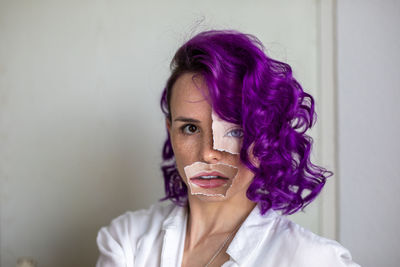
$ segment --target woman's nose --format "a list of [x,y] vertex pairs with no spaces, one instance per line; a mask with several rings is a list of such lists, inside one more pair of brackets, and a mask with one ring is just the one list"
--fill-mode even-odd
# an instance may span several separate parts
[[207,134],[203,139],[201,152],[203,161],[209,163],[216,163],[220,161],[222,157],[222,151],[216,150],[213,147],[213,138],[212,134]]

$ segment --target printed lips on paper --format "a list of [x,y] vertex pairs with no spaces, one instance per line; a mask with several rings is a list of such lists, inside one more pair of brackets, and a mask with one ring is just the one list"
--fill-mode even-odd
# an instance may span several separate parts
[[220,196],[225,197],[227,192],[231,186],[233,181],[237,174],[239,170],[235,167],[224,163],[208,164],[203,162],[196,162],[184,168],[184,169],[188,182],[191,192],[193,195]]

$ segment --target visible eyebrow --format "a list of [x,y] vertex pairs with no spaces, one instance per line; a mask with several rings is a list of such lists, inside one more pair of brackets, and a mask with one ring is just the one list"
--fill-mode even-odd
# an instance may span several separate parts
[[177,118],[173,120],[176,121],[187,122],[196,123],[200,123],[200,121],[192,118],[181,117],[177,117]]

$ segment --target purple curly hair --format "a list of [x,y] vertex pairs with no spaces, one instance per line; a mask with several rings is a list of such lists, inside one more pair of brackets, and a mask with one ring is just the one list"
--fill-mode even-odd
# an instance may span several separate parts
[[[176,80],[183,74],[188,72],[201,74],[205,79],[209,89],[212,108],[222,119],[242,126],[244,133],[240,159],[255,175],[253,180],[247,191],[247,198],[259,204],[263,215],[268,209],[281,210],[283,214],[292,214],[308,205],[319,194],[331,172],[313,164],[310,160],[313,139],[304,133],[315,123],[314,101],[311,95],[305,93],[300,85],[293,77],[291,67],[287,64],[270,58],[265,54],[263,45],[256,37],[235,31],[213,31],[199,33],[178,49],[171,63],[171,73],[161,97],[161,108],[167,119],[171,119],[170,108],[171,90]],[[187,188],[177,170],[169,135],[167,137],[162,151],[163,163],[161,168],[164,176],[166,196],[162,200],[169,199],[178,205],[185,205],[187,201]],[[253,154],[259,161],[259,166],[254,166],[250,160],[248,150],[254,142]]]

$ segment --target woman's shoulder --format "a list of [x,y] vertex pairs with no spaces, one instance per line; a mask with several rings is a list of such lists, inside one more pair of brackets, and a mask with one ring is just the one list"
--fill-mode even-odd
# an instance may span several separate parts
[[282,240],[300,245],[305,245],[302,247],[307,248],[309,244],[309,246],[318,248],[318,247],[322,248],[327,247],[342,247],[337,241],[327,238],[320,236],[296,223],[291,220],[285,216],[278,215],[275,222],[277,226],[274,228],[275,234],[279,235]]
[[129,243],[135,243],[145,236],[148,237],[153,236],[157,236],[161,230],[164,222],[178,207],[171,203],[166,205],[163,203],[152,204],[148,209],[143,209],[135,211],[128,211],[121,215],[113,219],[109,225],[102,227],[98,233],[97,240],[98,243],[106,243],[112,240],[120,244]]
[[125,231],[130,233],[135,232],[137,234],[144,233],[148,232],[152,228],[160,228],[165,220],[173,211],[177,207],[171,203],[166,205],[163,203],[152,204],[148,209],[142,209],[135,211],[128,211],[121,215],[113,219],[108,227],[107,227],[109,231]]
[[129,211],[112,220],[109,225],[101,228],[97,236],[97,243],[100,255],[96,266],[133,266],[133,261],[137,252],[142,246],[147,247],[147,246],[156,248],[161,245],[160,237],[160,233],[163,229],[163,223],[175,213],[182,213],[182,208],[171,204],[158,203],[153,205],[149,208],[135,211]]
[[352,261],[350,252],[337,242],[333,240],[319,236],[306,229],[290,220],[286,217],[271,209],[265,214],[261,216],[259,206],[256,206],[254,210],[250,213],[227,250],[228,254],[236,261],[243,265],[248,266],[287,267],[289,266],[304,267],[360,267]]
[[360,266],[352,261],[352,257],[348,249],[347,249],[338,242],[334,240],[320,236],[305,228],[295,223],[284,216],[276,216],[276,225],[271,234],[271,239],[276,242],[278,247],[282,248],[288,255],[297,265],[295,266],[342,266],[355,267]]
[[111,224],[129,224],[133,222],[137,223],[142,221],[143,223],[151,221],[163,221],[173,210],[176,206],[174,204],[170,203],[166,205],[163,203],[157,203],[152,205],[146,209],[142,209],[134,211],[128,211],[121,215],[115,218],[111,222]]

